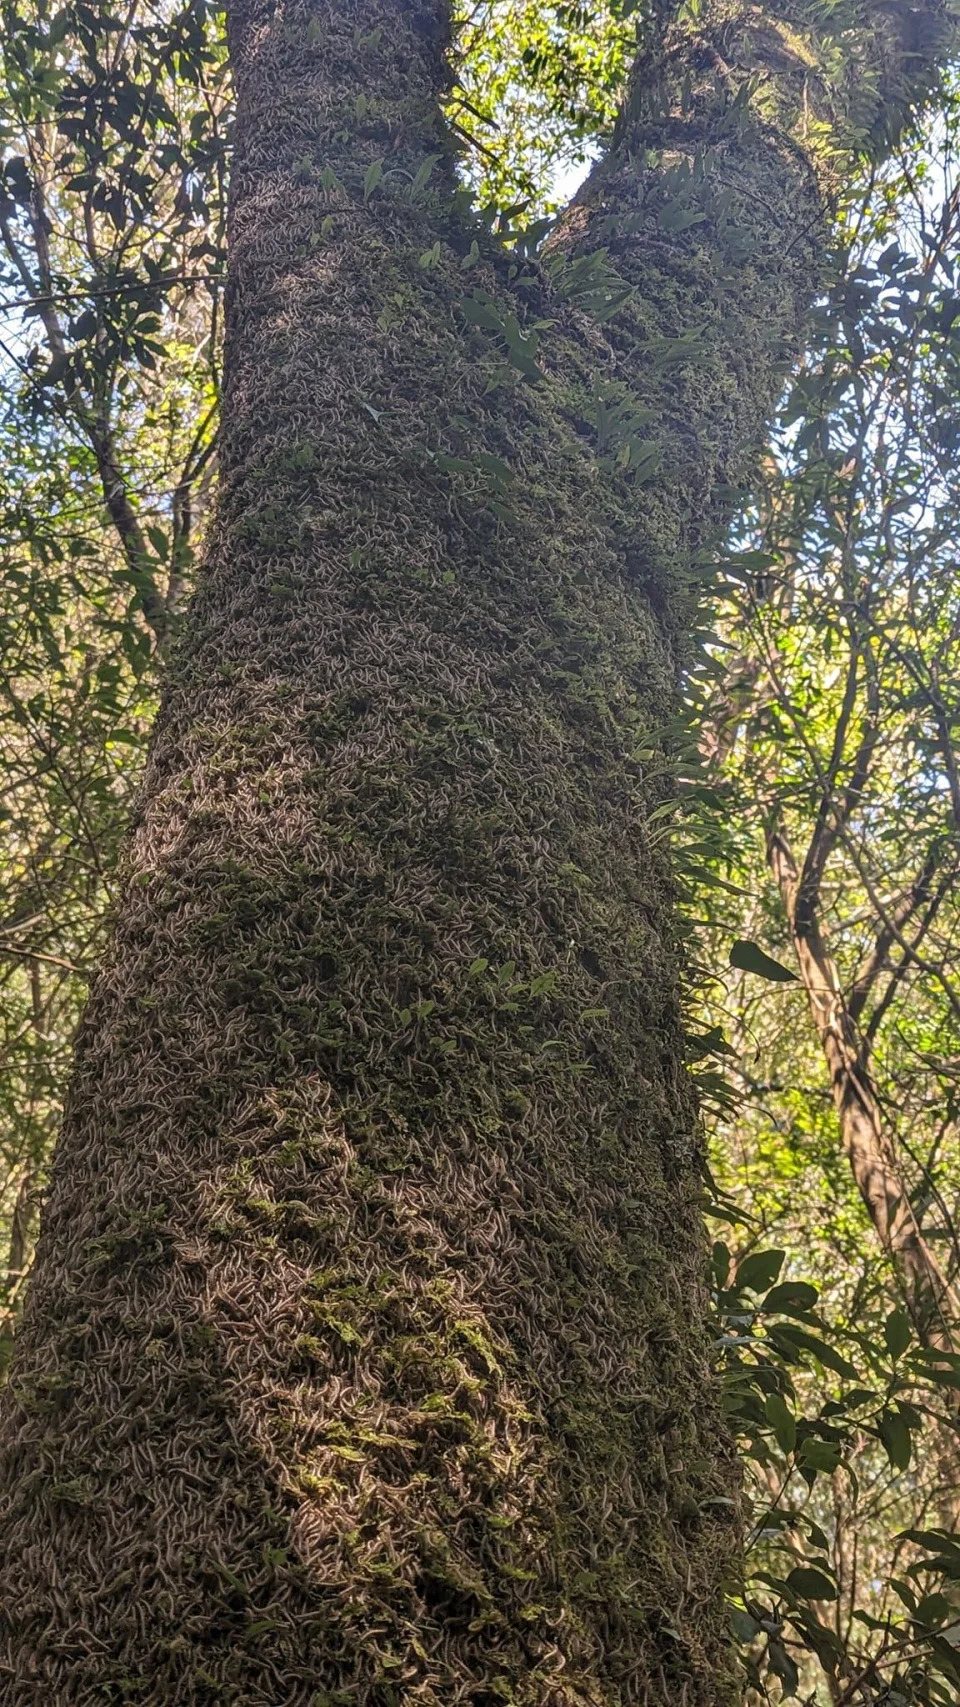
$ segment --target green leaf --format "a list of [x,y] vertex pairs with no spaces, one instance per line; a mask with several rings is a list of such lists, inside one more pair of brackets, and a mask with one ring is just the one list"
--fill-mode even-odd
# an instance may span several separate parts
[[730,953],[730,965],[735,968],[753,973],[770,981],[783,983],[798,981],[796,974],[766,954],[756,943],[743,939],[738,939],[734,943]]
[[890,1577],[887,1584],[894,1592],[903,1604],[913,1616],[916,1612],[919,1604],[917,1596],[910,1584],[900,1579]]
[[498,307],[492,300],[476,295],[464,297],[461,301],[460,307],[465,319],[473,325],[497,332],[502,336],[506,334],[506,324],[503,315]]
[[353,1345],[362,1343],[362,1336],[354,1326],[349,1322],[332,1314],[327,1314],[324,1318],[324,1324],[330,1328],[345,1344]]
[[786,1699],[795,1695],[799,1685],[799,1670],[781,1642],[771,1636],[768,1646],[768,1663],[770,1668],[783,1684],[782,1698]]
[[601,323],[610,319],[622,309],[635,293],[631,286],[604,298],[598,295],[584,299],[580,306],[596,320]]
[[410,188],[411,199],[416,199],[425,188],[436,166],[441,158],[441,154],[433,154],[423,161],[412,181]]
[[929,1639],[929,1644],[933,1665],[940,1674],[949,1678],[955,1682],[960,1683],[960,1657],[946,1640],[938,1636],[934,1636]]
[[801,1351],[805,1351],[817,1358],[824,1366],[849,1379],[857,1380],[857,1369],[832,1346],[821,1338],[795,1326],[791,1323],[768,1328],[769,1337],[776,1343],[783,1341]]
[[838,1594],[836,1586],[824,1572],[814,1567],[795,1567],[790,1571],[786,1579],[791,1592],[801,1598],[816,1600],[837,1600]]
[[910,1430],[903,1415],[899,1411],[887,1410],[879,1417],[878,1432],[892,1467],[898,1470],[905,1470],[910,1464],[912,1445]]
[[839,1466],[841,1459],[840,1447],[834,1442],[823,1441],[813,1437],[808,1437],[802,1442],[799,1452],[799,1458],[801,1465],[812,1470],[833,1473]]
[[953,1610],[950,1602],[947,1597],[940,1593],[931,1593],[923,1597],[916,1606],[914,1614],[915,1622],[927,1628],[935,1627],[944,1623],[951,1618]]
[[508,487],[514,483],[516,479],[515,471],[501,459],[490,452],[478,452],[476,458],[477,464],[482,471],[492,477],[496,483],[504,487]]
[[363,189],[364,201],[368,200],[382,180],[383,174],[383,165],[381,160],[375,160],[368,168],[364,177]]
[[670,231],[682,231],[695,224],[702,223],[707,216],[698,210],[683,206],[682,198],[679,197],[663,206],[658,215],[658,222],[661,228]]
[[642,439],[630,441],[626,448],[624,463],[629,470],[642,480],[650,479],[659,469],[661,456],[660,446],[655,440]]
[[785,1455],[791,1454],[795,1448],[797,1435],[796,1419],[780,1394],[769,1394],[765,1400],[764,1409],[766,1419],[772,1428],[779,1447]]
[[730,1619],[736,1640],[742,1644],[746,1644],[754,1640],[759,1633],[760,1627],[756,1620],[746,1611],[733,1605],[730,1609]]
[[63,7],[51,20],[49,27],[46,44],[48,48],[58,45],[66,38],[71,24],[71,11],[69,7]]
[[960,1565],[960,1547],[952,1534],[942,1530],[924,1530],[908,1529],[901,1532],[898,1538],[908,1540],[923,1548]]
[[897,1307],[886,1319],[884,1325],[884,1336],[888,1352],[895,1362],[908,1348],[912,1335],[910,1320],[905,1310]]
[[165,562],[168,555],[169,543],[167,536],[162,529],[149,523],[144,530],[159,559]]
[[476,472],[476,465],[468,459],[442,453],[437,453],[434,459],[438,467],[444,472],[472,474]]
[[739,1291],[745,1288],[755,1292],[765,1291],[777,1278],[786,1256],[786,1252],[780,1248],[750,1253],[737,1267],[732,1290]]
[[764,1311],[793,1310],[807,1311],[813,1308],[819,1297],[818,1289],[810,1283],[788,1281],[774,1287],[763,1300],[761,1307]]
[[821,1528],[813,1519],[806,1519],[808,1537],[813,1545],[821,1551],[828,1552],[830,1548],[829,1538]]

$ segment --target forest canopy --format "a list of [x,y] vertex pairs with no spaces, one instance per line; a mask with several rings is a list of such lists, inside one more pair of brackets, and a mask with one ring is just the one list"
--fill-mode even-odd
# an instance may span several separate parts
[[[821,0],[814,58],[788,6],[770,5],[781,49],[804,63],[801,124],[830,222],[826,258],[797,351],[779,354],[776,410],[763,452],[719,494],[717,526],[691,528],[682,583],[663,595],[677,693],[634,751],[654,803],[646,821],[652,858],[668,861],[678,918],[687,1068],[698,1088],[704,1155],[697,1186],[708,1225],[711,1359],[743,1473],[710,1497],[746,1512],[743,1552],[724,1582],[746,1703],[795,1699],[835,1707],[915,1707],[956,1702],[960,1688],[960,1231],[960,616],[958,454],[960,443],[960,93],[945,36],[929,73],[891,94],[876,66],[850,97],[850,58],[877,23],[853,0]],[[160,688],[182,643],[196,572],[216,510],[234,95],[221,13],[197,0],[101,6],[3,0],[0,76],[0,827],[0,1353],[7,1368],[26,1295],[80,1014],[117,914]],[[667,11],[694,34],[716,7],[481,0],[456,14],[442,105],[457,157],[454,187],[478,233],[456,258],[467,330],[490,341],[487,389],[550,387],[550,325],[569,312],[585,348],[643,334],[650,394],[698,396],[697,368],[712,375],[710,304],[678,326],[644,309],[618,230],[579,255],[566,246],[569,198],[629,119],[630,66],[654,48]],[[686,429],[670,420],[666,454],[652,407],[617,378],[585,390],[580,427],[610,488],[657,493]],[[727,220],[726,263],[752,266],[737,186],[713,194],[707,148],[687,157],[640,149],[641,170],[662,175],[655,239],[695,246],[709,221]],[[453,437],[430,448],[430,478],[448,481],[495,526],[528,478],[508,443],[476,454]],[[468,968],[510,1012],[550,998],[552,987],[493,947]],[[762,68],[725,91],[724,125],[786,123]],[[484,282],[489,238],[511,275],[541,305],[513,316]],[[304,156],[302,178],[318,195],[317,252],[335,229],[341,185]],[[366,164],[352,193],[362,210],[386,198],[395,166],[388,151]],[[684,116],[730,68],[700,63],[664,109]],[[413,991],[396,1021],[415,1055],[437,999]],[[401,339],[410,305],[402,279],[377,309],[385,344]],[[446,164],[429,153],[404,189],[411,206],[433,193]],[[604,987],[579,1019],[600,1055],[611,995]],[[449,261],[440,237],[420,248],[415,265],[430,288]],[[394,421],[358,388],[353,410],[387,440]],[[602,690],[583,664],[563,658],[585,702]],[[309,444],[287,475],[311,476]]]

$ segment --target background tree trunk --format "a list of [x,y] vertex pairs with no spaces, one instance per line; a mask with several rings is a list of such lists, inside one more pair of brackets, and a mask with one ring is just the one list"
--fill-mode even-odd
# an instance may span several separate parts
[[[222,489],[203,576],[154,740],[114,944],[90,1003],[2,1428],[4,1705],[143,1702],[350,1707],[722,1703],[734,1694],[720,1591],[737,1552],[731,1464],[707,1375],[695,1114],[684,1070],[668,877],[647,836],[643,749],[672,710],[690,573],[756,443],[822,268],[823,220],[817,177],[794,132],[810,78],[793,26],[726,3],[703,7],[696,31],[668,31],[638,73],[613,151],[579,196],[554,248],[551,276],[496,251],[458,191],[441,117],[446,19],[430,0],[252,0],[229,18],[237,88]],[[574,261],[606,246],[636,294],[605,330],[576,304]]]
[[[934,1352],[957,1355],[957,1298],[913,1205],[877,1095],[870,1043],[845,990],[822,923],[818,863],[809,853],[801,870],[782,826],[773,825],[767,837],[767,861],[780,892],[794,944],[799,973],[828,1072],[841,1141],[877,1239],[891,1261],[919,1343]],[[950,1418],[935,1431],[939,1481],[936,1504],[943,1528],[956,1531],[960,1517],[960,1457],[957,1427],[960,1394],[949,1391]]]
[[776,827],[768,837],[768,860],[782,897],[794,943],[800,975],[827,1067],[842,1141],[855,1180],[880,1243],[891,1258],[903,1288],[904,1297],[921,1342],[941,1351],[954,1352],[952,1326],[958,1313],[949,1283],[918,1222],[882,1115],[872,1075],[869,1044],[853,1016],[820,922],[818,896],[804,891],[801,874],[783,830]]

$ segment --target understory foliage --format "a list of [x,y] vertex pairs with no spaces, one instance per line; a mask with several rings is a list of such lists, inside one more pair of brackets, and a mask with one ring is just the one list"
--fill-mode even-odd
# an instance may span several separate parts
[[[957,107],[947,100],[888,164],[846,195],[831,286],[820,305],[757,490],[744,495],[727,551],[702,562],[706,617],[688,668],[689,716],[669,734],[678,786],[662,817],[686,886],[690,960],[690,1053],[711,1134],[717,1353],[753,1508],[745,1585],[731,1600],[752,1702],[792,1697],[842,1707],[952,1703],[960,1686],[960,1540],[953,1535],[960,1502],[950,1483],[960,1365],[949,1309],[957,1266],[960,983],[956,883],[960,870],[960,608],[954,468],[960,440]],[[0,1295],[6,1348],[29,1271],[38,1205],[86,976],[102,946],[119,843],[135,794],[161,661],[177,625],[215,460],[228,95],[216,19],[200,5],[53,8],[6,0],[0,78],[0,283],[8,406],[0,422],[0,745],[4,754],[0,875],[0,1185],[5,1251]],[[643,10],[504,3],[464,8],[448,116],[468,136],[487,217],[549,268],[548,221],[558,179],[596,150],[612,122]],[[917,1300],[868,1209],[844,1151],[831,1079],[798,963],[783,872],[788,848],[825,942],[908,1209],[948,1286],[933,1312]],[[610,420],[610,458],[643,463],[645,439],[621,413]],[[604,312],[620,300],[614,266],[578,281]]]
[[509,221],[536,222],[565,201],[564,189],[579,176],[602,136],[612,128],[645,12],[636,0],[605,0],[600,6],[557,0],[480,0],[462,7],[454,64],[456,72],[449,108],[451,121],[468,142],[473,176],[482,199]]
[[[960,1375],[954,1299],[958,1264],[958,951],[960,628],[955,460],[960,427],[957,106],[952,96],[897,161],[871,177],[845,210],[835,283],[817,315],[806,358],[790,383],[767,466],[719,569],[717,627],[690,681],[700,730],[686,756],[691,930],[702,1000],[695,1039],[720,1195],[714,1264],[729,1401],[742,1433],[754,1503],[750,1584],[736,1618],[759,1699],[773,1678],[803,1699],[855,1703],[954,1702],[960,1680],[957,1397]],[[890,1158],[912,1237],[922,1240],[935,1278],[924,1302],[867,1202],[814,1015],[827,1001],[830,1026],[850,1034],[856,1095],[874,1110],[874,1141]],[[805,930],[821,947],[814,970],[796,947]],[[795,892],[783,875],[784,849],[800,877]]]
[[118,846],[130,809],[155,703],[155,671],[188,584],[212,466],[219,374],[226,96],[223,51],[214,17],[202,7],[25,6],[6,0],[0,27],[0,346],[7,404],[0,419],[0,741],[3,752],[0,1007],[1,1202],[10,1233],[0,1299],[5,1349],[29,1265],[41,1189],[85,980],[102,946]]

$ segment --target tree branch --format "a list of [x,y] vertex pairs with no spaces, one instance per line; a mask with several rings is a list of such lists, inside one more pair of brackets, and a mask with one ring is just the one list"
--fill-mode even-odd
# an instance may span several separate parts
[[893,970],[886,988],[865,1029],[866,1036],[871,1045],[903,980],[911,966],[919,964],[918,951],[930,929],[943,900],[951,890],[956,876],[956,869],[943,877],[935,895],[932,899],[908,950],[903,952],[898,966]]
[[137,591],[144,617],[161,645],[168,630],[168,612],[150,571],[151,555],[117,458],[114,436],[105,409],[97,409],[84,397],[80,381],[71,375],[70,358],[57,311],[48,236],[49,224],[40,183],[34,176],[28,215],[36,254],[39,290],[6,215],[0,217],[0,230],[7,253],[35,305],[45,333],[55,376],[61,387],[65,406],[86,438],[95,460],[107,511],[114,526]]
[[[864,793],[879,738],[881,702],[875,662],[867,640],[861,654],[855,643],[851,653],[851,663],[844,700],[836,728],[833,752],[824,785],[815,830],[805,858],[797,895],[796,920],[798,930],[803,934],[818,904],[823,875],[830,856]],[[859,684],[858,660],[864,656],[867,668],[867,703],[862,733],[850,776],[839,804],[835,803],[832,786],[838,775]]]
[[922,867],[910,887],[895,905],[888,921],[882,924],[877,934],[873,949],[855,979],[849,995],[849,1007],[852,1016],[858,1021],[877,979],[887,970],[890,952],[896,940],[896,932],[904,929],[928,899],[938,861],[937,845],[931,844]]

